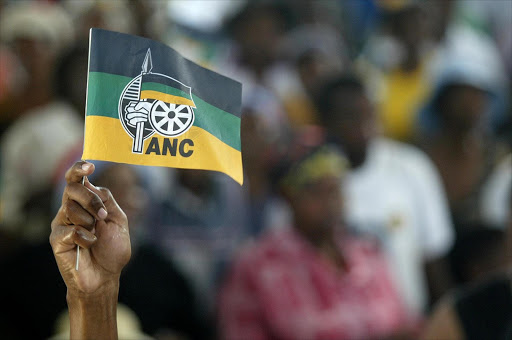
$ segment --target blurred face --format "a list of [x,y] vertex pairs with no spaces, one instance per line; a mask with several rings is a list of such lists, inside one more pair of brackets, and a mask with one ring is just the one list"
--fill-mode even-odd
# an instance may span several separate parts
[[46,78],[47,75],[51,73],[51,67],[54,61],[54,51],[48,48],[48,43],[26,38],[17,38],[12,44],[12,49],[21,62],[23,66],[32,79]]
[[446,123],[450,124],[453,127],[465,130],[476,126],[480,121],[486,109],[487,103],[487,97],[486,93],[479,89],[465,85],[453,85],[447,89],[443,99],[440,103],[442,115]]
[[404,44],[407,46],[417,46],[422,43],[426,36],[426,19],[424,14],[420,8],[416,7],[412,7],[395,14],[391,20],[392,33],[396,37]]
[[346,153],[353,167],[361,165],[366,160],[367,147],[371,140],[376,134],[376,124],[373,110],[369,101],[366,96],[357,90],[347,90],[341,89],[335,94],[332,109],[335,114],[335,118],[328,128],[330,135],[337,139]]
[[242,23],[237,36],[237,40],[241,47],[245,58],[253,64],[266,65],[275,58],[277,49],[283,30],[282,22],[279,16],[270,10],[264,9],[258,9],[248,17],[246,22]]
[[342,196],[340,182],[340,178],[333,176],[329,176],[315,181],[297,190],[290,200],[297,228],[311,239],[315,239],[324,237],[330,234],[336,226],[340,225],[342,214]]
[[341,71],[341,64],[338,60],[334,60],[320,51],[312,51],[301,57],[298,63],[298,70],[301,81],[306,89],[312,93],[316,90],[316,86],[328,75],[337,72]]

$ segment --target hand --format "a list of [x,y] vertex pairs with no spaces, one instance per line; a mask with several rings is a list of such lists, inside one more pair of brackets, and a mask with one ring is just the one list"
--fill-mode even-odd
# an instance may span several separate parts
[[[61,274],[68,289],[68,294],[76,294],[84,296],[99,294],[104,290],[114,290],[118,287],[121,270],[128,263],[131,253],[131,249],[127,217],[116,202],[108,189],[95,187],[87,180],[81,185],[82,178],[93,173],[95,165],[85,162],[77,162],[66,173],[67,184],[63,195],[62,204],[52,224],[52,231],[50,237],[50,242]],[[76,251],[76,245],[81,247],[80,253],[79,270],[75,271]]]
[[136,126],[140,122],[147,122],[152,103],[143,101],[137,102],[131,101],[126,108],[126,116],[129,125]]

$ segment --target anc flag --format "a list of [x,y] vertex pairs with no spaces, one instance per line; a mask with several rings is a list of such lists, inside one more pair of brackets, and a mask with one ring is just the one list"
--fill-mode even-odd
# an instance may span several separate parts
[[149,39],[100,29],[90,29],[89,63],[83,159],[109,161],[142,165],[211,170],[223,172],[242,184],[243,180],[240,133],[241,84],[202,67],[184,58],[170,47]]

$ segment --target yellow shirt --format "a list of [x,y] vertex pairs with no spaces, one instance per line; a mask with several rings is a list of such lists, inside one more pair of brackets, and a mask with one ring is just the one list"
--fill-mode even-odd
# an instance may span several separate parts
[[430,92],[431,86],[425,71],[425,63],[423,62],[416,70],[410,71],[404,71],[398,68],[387,73],[383,74],[383,83],[384,93],[378,109],[380,119],[385,135],[391,138],[406,141],[411,140],[415,133],[415,123],[418,112],[424,104],[427,97]]

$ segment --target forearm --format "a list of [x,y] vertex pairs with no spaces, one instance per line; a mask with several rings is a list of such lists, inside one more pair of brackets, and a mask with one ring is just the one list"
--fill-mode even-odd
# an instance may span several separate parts
[[67,301],[69,310],[70,322],[70,339],[117,339],[117,304],[119,285],[118,281],[106,286],[94,293],[88,294],[68,290],[67,295]]

